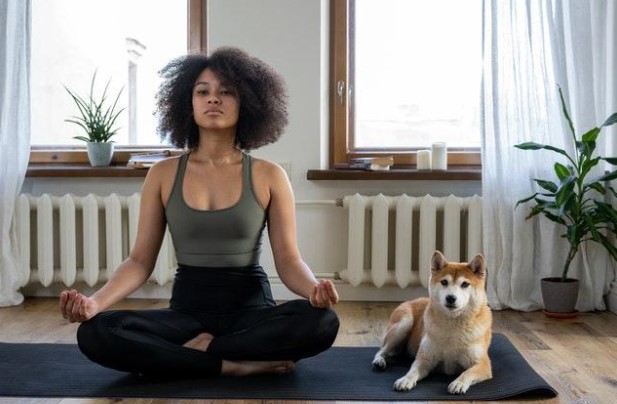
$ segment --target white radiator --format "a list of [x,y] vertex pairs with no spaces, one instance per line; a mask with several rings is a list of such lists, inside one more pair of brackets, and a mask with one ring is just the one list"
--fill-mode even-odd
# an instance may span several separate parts
[[431,256],[436,249],[442,251],[448,260],[463,262],[482,252],[481,198],[477,196],[469,197],[459,197],[451,195],[447,197],[433,197],[429,195],[418,197],[411,197],[404,194],[399,196],[365,196],[357,194],[343,197],[343,205],[348,211],[349,224],[348,231],[348,266],[340,274],[340,278],[355,287],[363,283],[371,283],[378,287],[388,284],[395,284],[402,288],[409,286],[428,286]]
[[[45,194],[38,196],[23,194],[18,197],[15,212],[15,224],[21,258],[24,284],[37,282],[46,288],[53,283],[61,283],[69,287],[78,282],[84,282],[91,287],[107,280],[120,263],[126,258],[135,240],[138,220],[140,195],[123,196],[114,194],[105,197],[91,194],[83,197],[68,194],[61,196]],[[161,285],[171,281],[176,269],[175,257],[170,236],[167,230],[151,280]]]

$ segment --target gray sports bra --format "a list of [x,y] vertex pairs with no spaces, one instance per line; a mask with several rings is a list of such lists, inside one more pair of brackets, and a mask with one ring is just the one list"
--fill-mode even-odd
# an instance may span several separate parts
[[261,251],[261,240],[266,221],[266,212],[259,204],[253,191],[251,171],[251,157],[247,154],[243,155],[243,172],[241,196],[238,202],[230,207],[218,210],[200,210],[189,207],[183,197],[183,181],[188,157],[187,153],[180,158],[175,180],[165,211],[167,221],[174,245],[177,262],[182,265],[208,267],[241,267],[258,265]]

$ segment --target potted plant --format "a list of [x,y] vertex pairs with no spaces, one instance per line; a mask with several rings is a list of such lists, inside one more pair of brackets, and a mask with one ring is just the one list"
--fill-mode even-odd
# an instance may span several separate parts
[[123,89],[118,92],[113,103],[109,104],[107,98],[107,93],[111,80],[108,81],[100,98],[95,98],[94,91],[96,76],[96,70],[92,78],[89,96],[83,97],[78,95],[65,86],[64,87],[75,103],[80,114],[64,121],[73,123],[81,127],[86,132],[86,136],[75,136],[74,138],[86,142],[89,160],[92,166],[106,166],[110,164],[114,150],[114,143],[110,139],[117,133],[118,129],[115,125],[118,117],[125,108],[118,108],[118,102]]
[[[596,141],[603,128],[617,123],[617,113],[612,114],[603,124],[588,131],[578,138],[568,112],[561,89],[559,88],[562,111],[571,133],[574,150],[572,154],[553,146],[528,141],[514,146],[525,151],[545,149],[558,154],[561,159],[565,161],[565,165],[558,161],[554,162],[555,179],[533,179],[542,190],[517,202],[516,206],[534,200],[527,219],[540,214],[564,227],[564,232],[561,236],[568,242],[569,249],[559,277],[543,278],[541,286],[546,314],[564,317],[576,314],[575,307],[578,295],[578,280],[569,278],[568,274],[573,259],[577,254],[582,243],[591,241],[601,244],[611,257],[617,261],[617,249],[609,239],[609,234],[617,235],[617,210],[603,200],[608,192],[617,196],[616,190],[607,182],[617,178],[617,171],[614,167],[602,175],[589,178],[593,167],[604,161],[613,166],[617,165],[617,157],[603,157],[596,154]],[[568,294],[563,288],[569,289],[572,294]]]

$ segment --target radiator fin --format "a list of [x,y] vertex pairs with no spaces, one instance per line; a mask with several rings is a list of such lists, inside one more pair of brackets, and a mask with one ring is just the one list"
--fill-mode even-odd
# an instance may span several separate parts
[[[37,281],[46,288],[56,282],[70,287],[77,282],[84,282],[90,286],[106,281],[127,257],[136,237],[138,224],[140,195],[136,193],[130,196],[114,194],[103,196],[91,194],[84,196],[78,196],[67,194],[60,196],[45,194],[37,196],[22,193],[17,200],[14,219],[22,267],[21,286]],[[177,265],[170,235],[167,229],[151,280],[163,286],[172,279]]]
[[430,263],[433,252],[439,248],[450,261],[468,261],[476,254],[482,252],[481,198],[476,195],[469,197],[460,197],[452,195],[445,197],[434,197],[430,195],[414,197],[405,194],[398,196],[386,196],[382,194],[371,196],[356,194],[343,197],[343,205],[348,211],[348,266],[339,273],[340,278],[355,286],[365,283],[371,283],[378,287],[390,284],[395,284],[402,288],[421,285],[427,288],[430,272]]

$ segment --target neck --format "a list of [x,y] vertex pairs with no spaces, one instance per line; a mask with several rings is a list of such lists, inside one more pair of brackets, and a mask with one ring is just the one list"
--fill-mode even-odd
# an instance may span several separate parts
[[199,144],[191,153],[192,159],[197,162],[219,165],[228,164],[237,162],[239,157],[242,155],[242,151],[232,143],[226,142],[205,142]]

